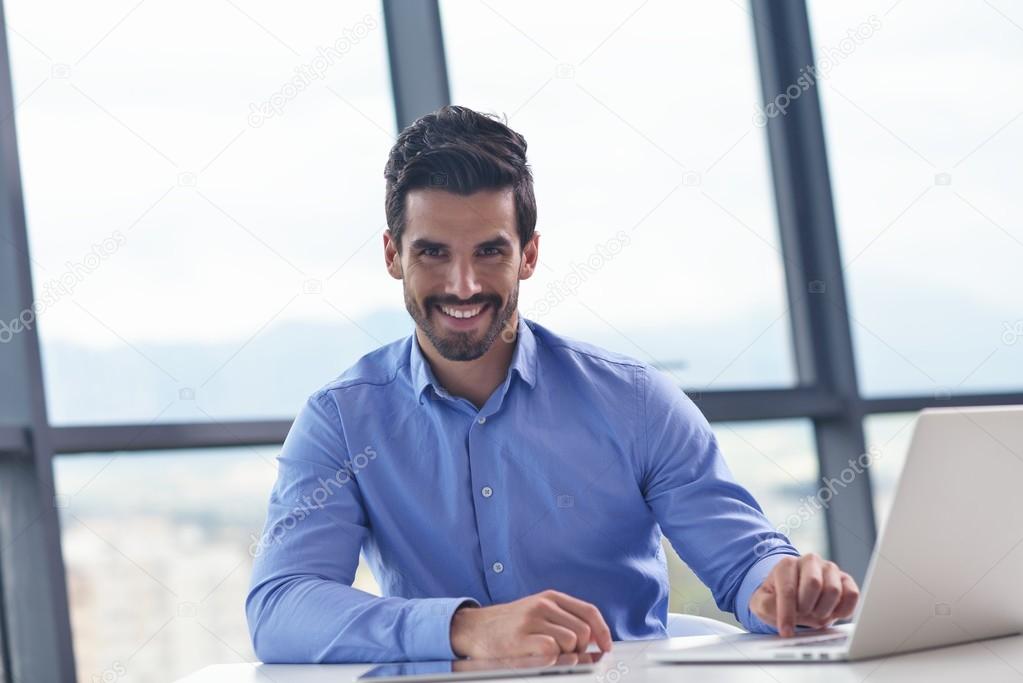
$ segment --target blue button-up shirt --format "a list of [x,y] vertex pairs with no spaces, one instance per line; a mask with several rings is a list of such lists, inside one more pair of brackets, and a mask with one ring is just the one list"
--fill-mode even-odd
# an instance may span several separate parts
[[[459,605],[506,603],[550,588],[597,605],[616,640],[665,637],[669,590],[662,533],[713,594],[720,609],[733,612],[750,631],[772,631],[749,610],[749,598],[781,557],[797,551],[772,527],[751,495],[734,481],[705,416],[673,382],[647,364],[559,336],[533,322],[522,320],[508,376],[480,409],[466,399],[450,395],[435,379],[414,335],[374,351],[310,398],[297,416],[278,458],[279,476],[271,494],[265,530],[258,544],[246,609],[255,651],[263,661],[320,662],[451,659],[450,620]],[[374,596],[352,587],[361,549],[385,596]]]

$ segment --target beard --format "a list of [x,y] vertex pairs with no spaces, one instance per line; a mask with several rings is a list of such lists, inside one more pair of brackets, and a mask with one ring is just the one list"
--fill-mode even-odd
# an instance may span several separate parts
[[[416,324],[445,359],[453,361],[470,361],[480,358],[489,350],[515,312],[517,305],[519,285],[517,281],[503,306],[501,297],[495,294],[480,294],[463,301],[451,296],[436,296],[426,297],[421,306],[410,293],[407,287],[403,287],[406,308]],[[440,325],[433,324],[433,315],[445,315],[436,308],[440,305],[487,305],[486,309],[478,315],[490,315],[493,310],[492,323],[481,333],[443,330]]]

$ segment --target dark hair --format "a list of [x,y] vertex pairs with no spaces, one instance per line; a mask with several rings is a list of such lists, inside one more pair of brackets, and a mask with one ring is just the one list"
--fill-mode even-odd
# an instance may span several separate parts
[[527,144],[523,136],[509,128],[494,115],[480,113],[463,106],[448,105],[418,119],[402,131],[390,151],[384,174],[386,181],[385,207],[387,224],[392,236],[400,247],[405,224],[405,197],[409,191],[421,188],[436,188],[462,195],[469,195],[481,189],[513,189],[520,244],[524,247],[534,234],[537,216],[532,175],[526,160]]

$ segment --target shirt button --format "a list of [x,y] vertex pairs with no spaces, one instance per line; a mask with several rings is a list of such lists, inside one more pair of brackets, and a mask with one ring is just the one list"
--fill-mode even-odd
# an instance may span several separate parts
[[504,568],[503,564],[500,562],[494,562],[492,566],[492,568],[495,573],[499,573],[503,572]]
[[482,416],[477,419],[478,424],[482,425],[483,424],[486,422],[486,417],[485,417]]
[[482,495],[487,498],[491,497],[493,493],[493,489],[492,488],[488,486],[484,486],[481,490]]

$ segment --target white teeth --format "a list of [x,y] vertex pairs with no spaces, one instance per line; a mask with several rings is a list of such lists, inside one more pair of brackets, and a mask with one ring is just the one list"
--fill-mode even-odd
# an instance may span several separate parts
[[445,314],[455,318],[470,318],[479,314],[483,307],[481,306],[468,310],[461,310],[443,306],[440,307]]

